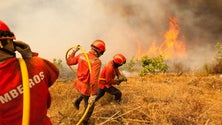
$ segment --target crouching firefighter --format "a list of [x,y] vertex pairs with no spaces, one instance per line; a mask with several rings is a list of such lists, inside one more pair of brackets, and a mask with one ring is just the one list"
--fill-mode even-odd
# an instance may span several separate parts
[[121,100],[121,98],[122,94],[120,90],[113,86],[114,85],[119,85],[121,82],[126,81],[127,81],[126,77],[122,74],[120,72],[118,68],[124,64],[126,63],[126,57],[121,54],[116,54],[111,61],[110,61],[104,66],[100,75],[99,82],[99,87],[96,99],[97,102],[106,92],[110,94],[115,96],[115,100],[118,104]]
[[[15,41],[15,37],[14,33],[10,31],[9,27],[2,21],[0,19],[0,77],[1,75],[0,84],[0,125],[24,125],[23,123],[31,125],[52,125],[51,121],[47,115],[47,110],[50,106],[51,100],[48,88],[54,83],[58,76],[59,72],[57,68],[50,62],[44,59],[37,57],[38,54],[32,52],[28,44],[20,41]],[[29,109],[30,112],[24,112],[23,109],[28,107],[23,107],[23,100],[25,100],[23,97],[25,94],[23,83],[23,76],[21,72],[23,68],[20,67],[20,62],[16,57],[15,51],[20,53],[23,58],[26,65],[27,70],[27,89],[28,87],[30,97],[28,101],[30,102]],[[29,114],[27,119],[23,120],[23,114]]]

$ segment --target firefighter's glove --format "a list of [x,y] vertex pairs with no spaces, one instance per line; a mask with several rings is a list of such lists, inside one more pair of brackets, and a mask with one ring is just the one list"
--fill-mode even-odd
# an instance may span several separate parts
[[125,80],[121,78],[117,78],[119,79],[116,79],[117,85],[121,85],[119,84]]
[[121,82],[126,81],[127,81],[127,78],[125,76],[121,75],[120,75],[118,79],[115,81],[117,81],[117,85],[119,85]]
[[73,49],[72,53],[74,53],[74,54],[80,49],[80,45],[78,45]]
[[32,52],[29,45],[21,41],[14,41],[15,49],[16,50],[21,54],[24,59],[27,59],[32,57]]
[[127,81],[127,79],[124,75],[120,75],[120,79],[124,80],[122,81]]
[[93,95],[89,97],[88,102],[89,104],[93,104],[95,102],[96,96],[97,95]]

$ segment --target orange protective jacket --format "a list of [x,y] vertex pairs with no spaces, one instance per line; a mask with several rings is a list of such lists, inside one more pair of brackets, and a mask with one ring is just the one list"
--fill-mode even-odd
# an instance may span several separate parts
[[104,87],[108,88],[113,85],[117,84],[117,82],[114,78],[116,77],[114,76],[119,76],[120,74],[119,69],[114,67],[114,63],[112,59],[111,61],[108,62],[103,68],[101,72],[101,74],[99,80],[99,87],[100,89],[104,89]]
[[[52,124],[50,120],[47,116],[47,110],[50,106],[51,100],[50,94],[48,89],[55,81],[58,77],[59,71],[52,63],[44,59],[37,57],[32,57],[32,58],[25,60],[27,66],[29,78],[30,94],[30,125],[50,125]],[[4,62],[0,63],[0,76],[1,74],[0,85],[0,125],[22,125],[23,101],[23,94],[22,79],[21,72],[18,60],[14,57],[9,59]]]
[[90,73],[86,57],[85,56],[83,53],[81,53],[76,56],[75,55],[74,53],[70,54],[67,60],[67,64],[70,65],[74,65],[78,64],[77,73],[76,71],[77,76],[77,80],[74,83],[74,87],[82,94],[86,96],[94,95],[97,93],[98,85],[98,79],[100,71],[101,65],[101,60],[99,59],[94,51],[90,51],[87,53],[91,66],[91,75]]

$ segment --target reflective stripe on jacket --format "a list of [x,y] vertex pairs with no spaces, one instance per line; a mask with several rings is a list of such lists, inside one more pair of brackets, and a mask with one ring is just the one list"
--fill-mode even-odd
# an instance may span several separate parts
[[118,68],[114,68],[114,63],[112,60],[108,62],[103,68],[100,75],[99,80],[99,87],[100,89],[104,89],[104,87],[108,88],[112,85],[115,85],[117,83],[115,79],[114,79],[116,75],[117,77],[120,73]]

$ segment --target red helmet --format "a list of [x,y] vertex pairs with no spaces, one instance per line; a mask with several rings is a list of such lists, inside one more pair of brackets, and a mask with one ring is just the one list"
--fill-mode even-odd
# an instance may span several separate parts
[[97,52],[102,55],[104,53],[105,49],[105,45],[104,41],[100,40],[95,40],[91,45],[92,49],[93,49]]
[[121,65],[126,63],[126,58],[121,54],[116,54],[115,56],[114,54],[113,60],[116,64]]
[[0,40],[3,39],[15,39],[14,33],[11,32],[9,28],[4,22],[0,20]]

